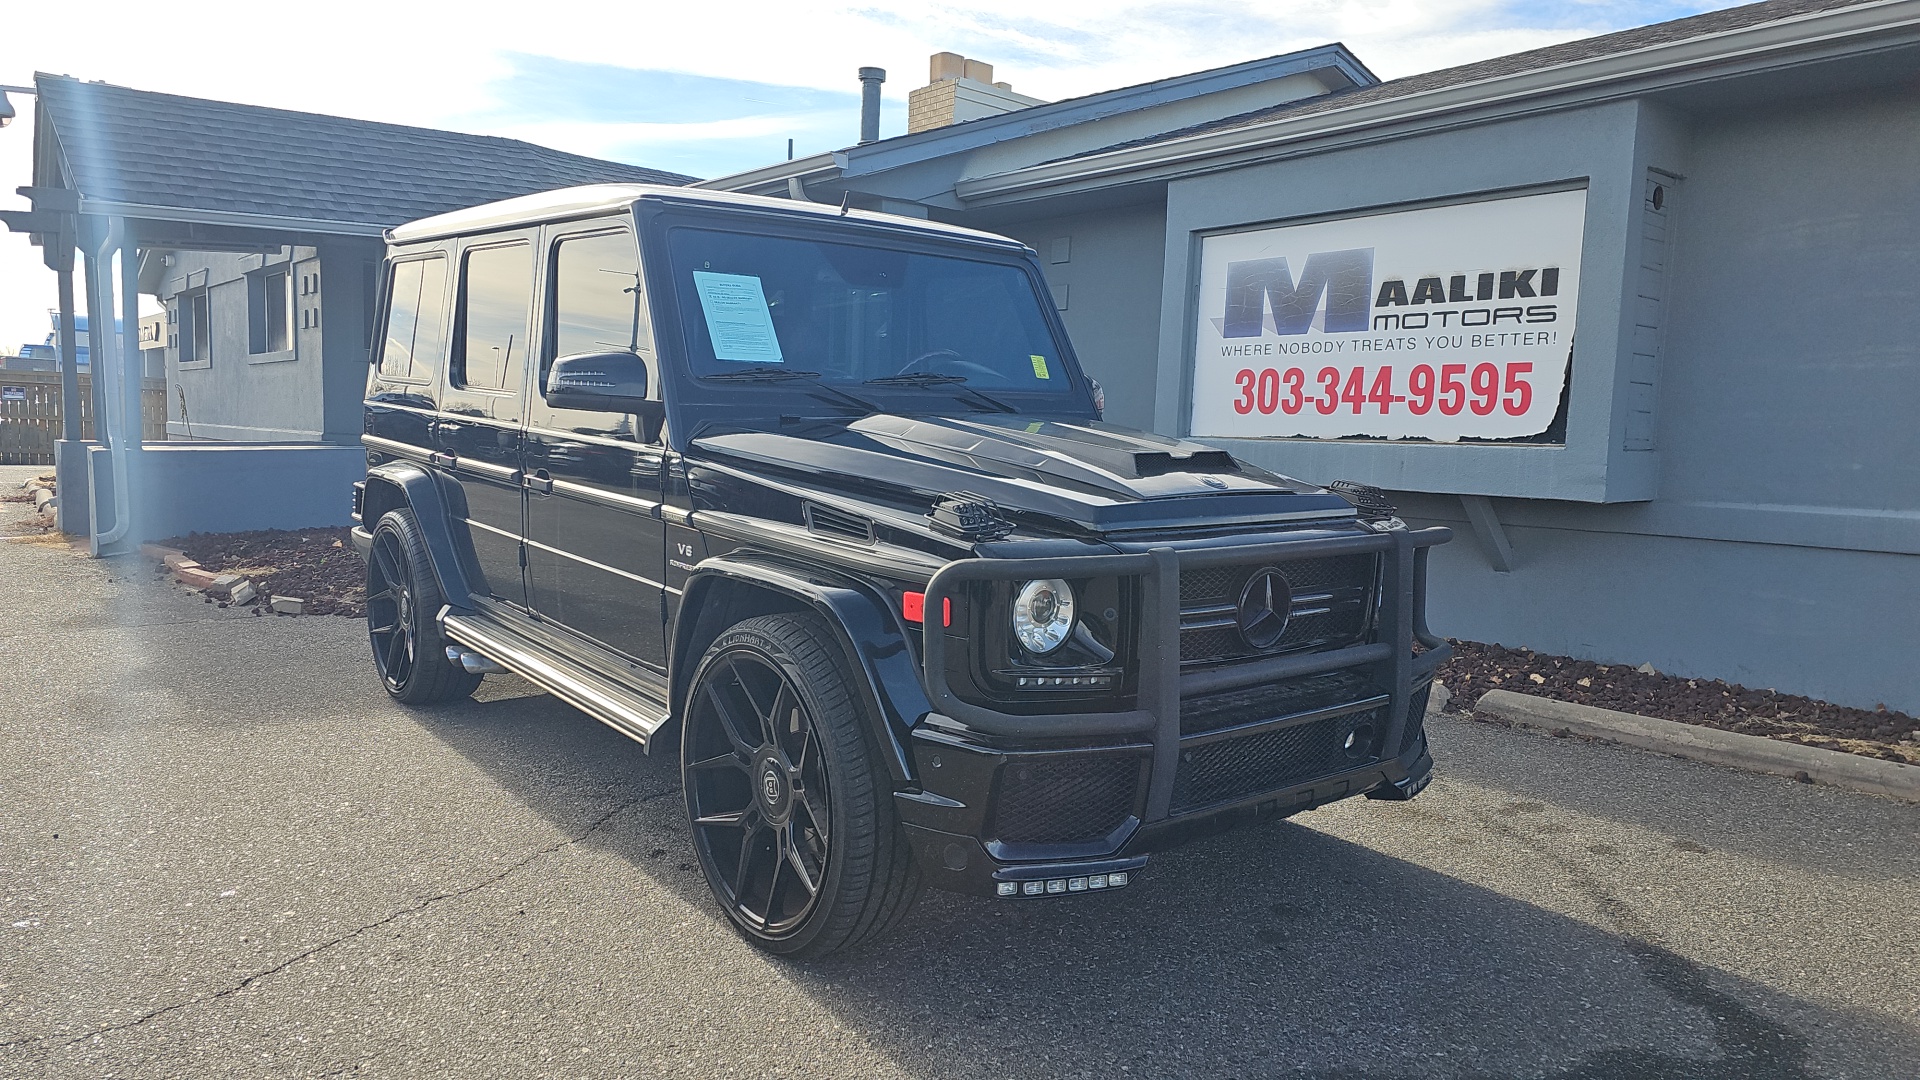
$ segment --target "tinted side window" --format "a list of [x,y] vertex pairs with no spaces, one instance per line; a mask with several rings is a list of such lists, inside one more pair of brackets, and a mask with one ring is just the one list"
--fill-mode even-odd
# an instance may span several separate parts
[[387,324],[379,370],[382,376],[398,380],[428,382],[432,380],[443,350],[445,330],[445,258],[437,257],[404,261],[393,265],[390,286]]
[[465,255],[461,302],[461,337],[450,376],[454,386],[467,389],[518,390],[518,379],[528,347],[528,322],[532,291],[531,247],[525,243],[471,250]]
[[[564,238],[556,246],[554,261],[554,343],[546,359],[584,353],[615,351],[649,352],[650,328],[640,285],[639,270],[633,238],[624,232]],[[545,385],[545,364],[540,385]]]

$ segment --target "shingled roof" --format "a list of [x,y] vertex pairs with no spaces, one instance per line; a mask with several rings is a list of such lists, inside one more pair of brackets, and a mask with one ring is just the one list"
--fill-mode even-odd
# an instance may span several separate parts
[[[55,142],[36,141],[43,151],[56,145],[70,186],[94,203],[356,226],[388,227],[438,213],[550,189],[590,183],[631,182],[684,185],[695,177],[565,153],[522,141],[148,92],[38,73],[36,126],[50,123]],[[36,163],[36,183],[51,186],[57,175],[44,160]]]
[[1690,39],[1813,13],[1861,5],[1874,0],[1769,0],[1555,45],[1295,101],[1108,146],[1076,157],[1105,153],[1379,101]]

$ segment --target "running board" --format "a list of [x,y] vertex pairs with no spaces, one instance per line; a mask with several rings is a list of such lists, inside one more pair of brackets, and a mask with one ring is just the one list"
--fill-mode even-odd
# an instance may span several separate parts
[[665,702],[627,685],[609,679],[581,665],[538,648],[515,633],[481,617],[448,613],[441,616],[442,627],[448,639],[474,650],[640,743],[650,753],[650,739],[669,719]]

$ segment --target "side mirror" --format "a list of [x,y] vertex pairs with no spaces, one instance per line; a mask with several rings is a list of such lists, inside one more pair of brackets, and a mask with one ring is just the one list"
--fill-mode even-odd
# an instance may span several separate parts
[[637,413],[648,400],[648,370],[644,360],[630,351],[575,354],[557,358],[549,369],[545,391],[546,403],[555,408],[608,412]]
[[1106,398],[1103,387],[1098,380],[1088,377],[1088,383],[1097,417],[1103,420],[1106,406]]

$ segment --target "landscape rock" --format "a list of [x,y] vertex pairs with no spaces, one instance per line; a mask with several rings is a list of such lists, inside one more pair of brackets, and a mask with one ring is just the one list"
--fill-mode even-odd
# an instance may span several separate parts
[[245,605],[256,599],[257,591],[250,581],[244,579],[229,592],[228,598],[231,603],[237,605]]
[[270,609],[277,614],[298,615],[303,614],[304,602],[301,598],[275,595],[270,600]]
[[196,564],[175,567],[174,576],[177,581],[193,589],[208,590],[216,580],[216,574],[201,568]]

